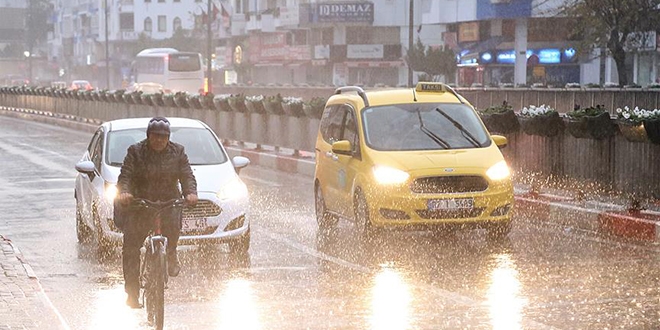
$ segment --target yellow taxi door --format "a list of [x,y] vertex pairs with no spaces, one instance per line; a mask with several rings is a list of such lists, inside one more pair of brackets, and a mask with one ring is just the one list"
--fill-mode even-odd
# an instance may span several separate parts
[[352,150],[350,155],[336,155],[338,159],[337,163],[337,186],[336,190],[338,203],[341,206],[338,213],[347,218],[352,218],[354,214],[353,209],[353,190],[352,192],[353,183],[362,164],[357,127],[356,114],[355,110],[350,105],[345,105],[341,107],[344,113],[344,119],[341,140],[348,140],[351,144]]
[[317,155],[316,159],[317,165],[316,175],[319,182],[327,210],[332,212],[339,213],[340,205],[338,199],[339,173],[339,159],[337,155],[332,152],[332,143],[340,140],[342,131],[345,112],[338,106],[334,105],[328,107],[324,113],[320,123],[320,135],[316,147]]

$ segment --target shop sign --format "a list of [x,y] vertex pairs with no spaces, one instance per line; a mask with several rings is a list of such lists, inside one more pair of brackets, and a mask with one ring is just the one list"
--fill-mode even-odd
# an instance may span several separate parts
[[328,45],[317,45],[315,46],[314,47],[314,59],[328,59],[330,56],[330,46]]
[[625,51],[650,51],[656,49],[656,31],[648,31],[646,32],[637,32],[629,33],[624,43],[623,47]]
[[382,59],[384,54],[384,49],[382,44],[368,44],[366,45],[347,45],[347,51],[346,57],[350,59],[370,58],[371,59]]
[[470,22],[468,23],[463,23],[459,24],[459,29],[458,42],[462,43],[463,42],[475,42],[479,40],[479,22]]
[[365,22],[372,23],[374,18],[374,4],[370,2],[350,2],[346,3],[321,3],[317,5],[316,20],[312,20],[319,22],[329,22],[333,23],[338,22]]

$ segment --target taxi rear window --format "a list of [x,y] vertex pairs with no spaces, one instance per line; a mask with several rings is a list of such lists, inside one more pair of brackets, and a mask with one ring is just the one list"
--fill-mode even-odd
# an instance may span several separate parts
[[428,150],[445,149],[460,149],[485,147],[490,145],[490,138],[473,109],[466,105],[462,104],[428,103],[415,103],[413,104],[401,104],[373,107],[366,109],[362,112],[363,129],[367,145],[373,149],[385,151]]

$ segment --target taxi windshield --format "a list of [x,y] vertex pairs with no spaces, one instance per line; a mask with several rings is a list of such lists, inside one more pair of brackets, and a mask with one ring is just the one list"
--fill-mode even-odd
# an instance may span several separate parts
[[367,145],[375,150],[390,151],[423,150],[477,148],[490,146],[490,140],[488,134],[479,120],[476,114],[469,106],[462,104],[434,103],[416,103],[412,104],[399,104],[371,107],[362,112],[363,127]]

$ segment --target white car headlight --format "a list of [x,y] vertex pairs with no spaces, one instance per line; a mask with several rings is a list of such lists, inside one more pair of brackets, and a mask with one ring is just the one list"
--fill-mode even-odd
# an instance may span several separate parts
[[510,177],[511,173],[510,169],[506,163],[507,162],[503,160],[499,162],[490,167],[486,172],[486,174],[491,180],[496,181],[502,180],[507,178]]
[[237,176],[231,180],[217,192],[217,195],[220,200],[224,200],[240,198],[248,195],[248,191],[247,187],[243,181]]
[[383,184],[397,184],[405,182],[409,178],[409,174],[406,172],[395,168],[384,166],[380,166],[378,165],[373,167],[373,173],[375,178],[378,183]]
[[106,183],[105,185],[104,196],[107,201],[112,203],[117,196],[118,192],[118,188],[117,190],[116,184]]

